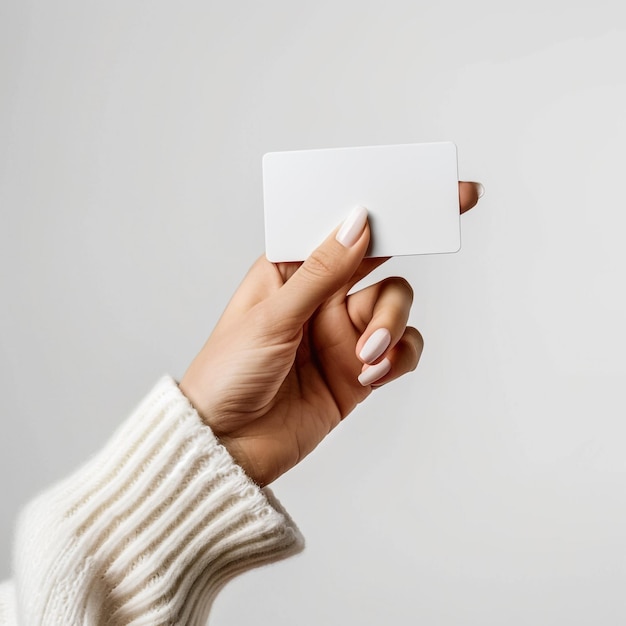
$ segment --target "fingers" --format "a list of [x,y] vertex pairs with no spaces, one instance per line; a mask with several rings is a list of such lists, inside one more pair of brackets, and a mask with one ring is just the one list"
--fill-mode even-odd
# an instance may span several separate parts
[[367,210],[358,206],[348,217],[340,228],[336,229],[302,264],[276,294],[276,304],[286,319],[303,323],[310,317],[321,304],[338,290],[346,285],[359,266],[365,255],[369,243],[370,233],[367,221]]
[[403,335],[408,319],[413,298],[413,290],[405,279],[397,277],[391,277],[364,289],[348,297],[347,301],[348,313],[353,323],[362,334],[356,345],[356,354],[363,363],[371,364],[377,361],[389,348],[394,346]]
[[[462,182],[458,182],[459,196],[459,205],[461,214],[465,213],[475,206],[484,193],[484,188],[482,184],[473,182]],[[348,286],[348,290],[350,289],[368,275],[375,269],[385,263],[390,257],[379,257],[375,258],[367,258],[362,261],[357,270],[351,278]],[[285,280],[296,270],[292,267],[297,264],[279,264],[281,273],[285,275]]]
[[460,213],[462,214],[474,207],[477,203],[484,193],[484,189],[483,184],[471,182],[459,182],[459,197]]
[[[346,292],[376,268],[386,262],[386,258],[365,258],[355,267],[353,262],[355,257],[360,255],[361,245],[367,246],[364,239],[347,246],[335,241],[336,232],[328,238],[304,265],[300,263],[285,263],[271,264],[265,257],[261,257],[253,266],[232,299],[228,307],[230,311],[243,312],[266,298],[296,278],[296,283],[284,290],[286,299],[291,301],[298,293],[298,298],[308,295],[307,301],[296,307],[296,315],[300,320],[305,313],[312,314],[322,301],[343,286]],[[468,211],[475,205],[484,192],[484,188],[480,183],[468,182],[458,182],[460,213]],[[346,227],[340,236],[350,238],[350,227],[358,229],[352,236],[357,236],[363,217],[361,213],[361,222],[350,223],[350,217],[345,221]],[[367,224],[363,224],[362,235],[369,234]],[[313,292],[309,287],[315,283],[318,288]],[[354,255],[346,254],[346,250],[350,250]],[[342,269],[336,273],[337,267]]]
[[413,290],[404,278],[394,277],[389,278],[349,296],[347,300],[348,312],[353,324],[362,333],[356,345],[356,355],[364,365],[358,379],[362,386],[367,386],[382,380],[390,380],[403,374],[416,367],[423,343],[421,336],[416,330],[406,328],[413,297]]
[[364,365],[361,373],[358,378],[359,382],[364,386],[370,385],[374,387],[380,386],[398,378],[416,368],[422,353],[424,343],[421,334],[414,327],[407,327],[401,338],[393,348],[388,351],[384,359],[373,365]]

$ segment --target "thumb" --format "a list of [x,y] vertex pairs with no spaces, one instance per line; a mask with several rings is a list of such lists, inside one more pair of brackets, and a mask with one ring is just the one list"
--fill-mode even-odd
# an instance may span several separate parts
[[294,319],[303,324],[324,301],[345,285],[347,290],[350,286],[349,282],[365,255],[369,244],[370,234],[367,218],[367,210],[363,207],[356,207],[347,218],[304,262],[293,275],[280,289],[276,294],[282,315],[287,319]]

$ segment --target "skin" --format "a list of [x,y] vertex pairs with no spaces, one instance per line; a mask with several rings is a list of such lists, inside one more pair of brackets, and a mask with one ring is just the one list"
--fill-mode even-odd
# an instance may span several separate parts
[[[181,380],[179,387],[235,460],[258,485],[265,486],[294,466],[316,447],[326,435],[378,386],[389,382],[416,368],[423,348],[423,340],[418,330],[407,325],[413,294],[410,285],[402,278],[390,277],[347,296],[351,287],[388,259],[364,259],[371,237],[367,222],[355,243],[347,247],[336,240],[337,228],[304,263],[272,264],[262,256],[251,268],[228,305],[210,337]],[[387,349],[368,364],[358,356],[371,334],[382,328],[388,329],[391,339]],[[463,214],[477,203],[480,190],[475,183],[460,182],[459,187],[460,210]],[[385,359],[390,361],[390,370],[371,384],[363,385],[357,380],[360,374]]]

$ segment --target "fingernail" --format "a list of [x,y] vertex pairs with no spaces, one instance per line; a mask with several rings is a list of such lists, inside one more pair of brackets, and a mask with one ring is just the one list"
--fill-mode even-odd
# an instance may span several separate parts
[[485,192],[485,190],[484,186],[480,183],[475,183],[478,191],[478,196],[479,200],[484,194]]
[[342,245],[347,248],[353,246],[359,239],[367,221],[367,209],[361,206],[356,206],[343,223],[336,236],[336,240]]
[[367,367],[358,377],[359,383],[363,386],[368,386],[386,375],[391,370],[391,363],[387,357],[377,364]]
[[359,358],[364,362],[369,364],[381,356],[389,346],[391,339],[391,333],[385,328],[379,328],[369,337],[363,346],[359,354]]

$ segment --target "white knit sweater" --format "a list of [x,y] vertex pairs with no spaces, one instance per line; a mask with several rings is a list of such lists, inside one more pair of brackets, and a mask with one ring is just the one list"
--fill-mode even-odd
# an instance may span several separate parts
[[203,422],[171,378],[161,380],[97,456],[77,472],[30,503],[20,517],[17,528],[13,580],[0,584],[0,625],[30,626],[205,625],[212,601],[221,587],[233,576],[256,565],[281,559],[302,549],[303,540],[296,527],[267,490],[261,491],[241,470]]

